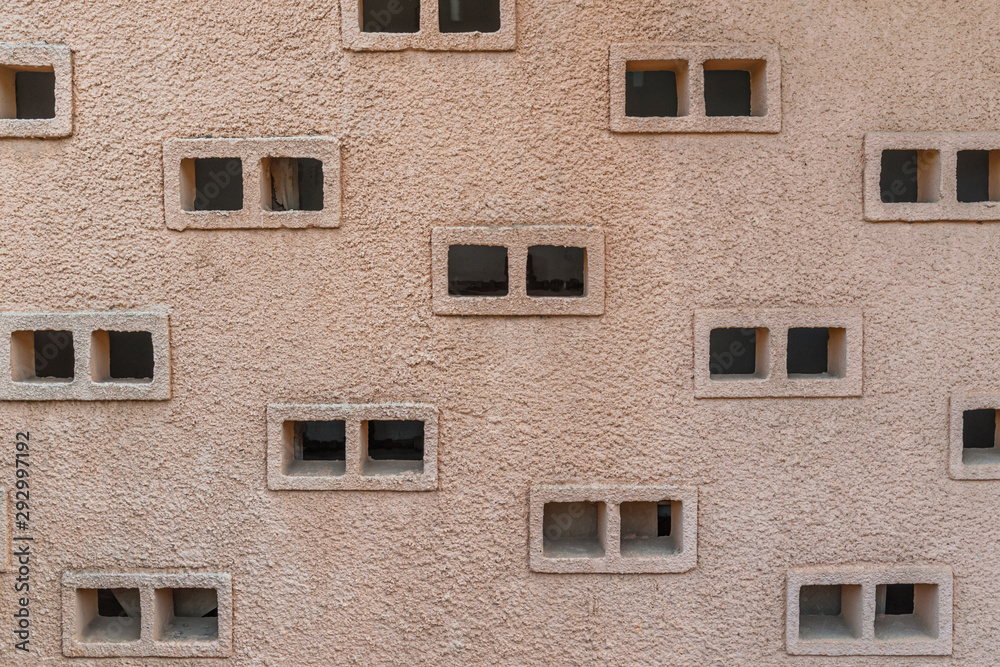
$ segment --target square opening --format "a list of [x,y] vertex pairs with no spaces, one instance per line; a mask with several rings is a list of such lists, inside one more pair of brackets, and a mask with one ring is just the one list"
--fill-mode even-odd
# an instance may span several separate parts
[[881,161],[880,183],[881,201],[885,203],[932,203],[940,200],[940,167],[939,152],[935,150],[887,150],[882,152]]
[[75,365],[75,358],[72,332],[58,330],[14,331],[11,337],[11,368],[12,380],[18,382],[70,382],[74,379]]
[[412,473],[422,473],[424,468],[423,462],[424,454],[424,422],[412,420],[373,420],[362,423],[362,439],[365,445],[362,475],[378,475]]
[[194,158],[181,160],[180,180],[182,209],[186,211],[234,211],[243,209],[243,194],[244,190],[242,162],[241,158]]
[[706,116],[715,117],[766,116],[767,112],[766,87],[766,62],[761,60],[711,60],[704,63],[704,95]]
[[622,557],[665,557],[678,554],[682,549],[680,528],[682,515],[682,507],[679,501],[664,500],[659,502],[623,502],[620,506],[621,527],[620,532],[620,549]]
[[526,292],[529,297],[582,297],[585,293],[586,253],[584,248],[557,246],[532,246],[528,248],[526,279]]
[[602,502],[586,502],[556,503],[545,503],[543,514],[543,555],[548,558],[600,558],[605,555],[606,521],[606,505]]
[[788,332],[786,364],[787,373],[790,378],[837,378],[846,376],[846,330],[842,328],[790,328]]
[[876,586],[875,635],[876,640],[890,640],[936,638],[938,633],[938,585],[914,584],[884,584]]
[[153,382],[155,359],[151,331],[107,331],[97,330],[92,333],[91,356],[91,374],[94,382],[125,382],[146,383]]
[[971,203],[1000,200],[1000,151],[978,150],[962,150],[957,152],[957,197],[959,202]]
[[24,68],[0,67],[0,118],[9,119],[52,119],[56,117],[55,74],[53,68]]
[[419,32],[420,26],[420,0],[360,0],[360,20],[362,32],[409,33]]
[[711,379],[716,380],[739,379],[762,379],[767,377],[769,371],[768,346],[769,331],[765,328],[722,328],[710,330],[710,354],[709,367]]
[[76,637],[78,641],[86,643],[117,643],[139,641],[141,632],[141,616],[140,593],[138,589],[76,589],[76,616],[77,622]]
[[631,117],[673,117],[688,115],[688,62],[681,60],[668,60],[666,61],[627,61],[626,68],[625,115]]
[[967,410],[963,412],[962,455],[962,463],[971,465],[980,464],[1000,464],[1000,449],[996,446],[1000,438],[997,422],[997,410],[992,408]]
[[501,26],[500,11],[500,0],[438,0],[439,8],[439,30],[443,33],[453,33],[472,32],[491,33],[498,32]]
[[858,585],[808,585],[800,587],[799,596],[799,638],[803,640],[832,640],[861,638],[862,634],[862,587]]
[[285,474],[305,476],[337,476],[344,475],[346,471],[346,424],[342,419],[331,421],[293,421],[285,422],[286,460]]
[[450,296],[467,297],[475,296],[498,297],[507,296],[509,287],[507,247],[497,246],[467,245],[451,245],[448,252],[448,292]]
[[323,211],[324,184],[323,175],[323,165],[320,160],[309,158],[283,158],[273,157],[262,160],[262,208],[266,211],[276,212],[295,211]]
[[155,640],[166,642],[213,641],[218,639],[218,594],[216,589],[183,588],[159,589],[154,592],[155,608]]

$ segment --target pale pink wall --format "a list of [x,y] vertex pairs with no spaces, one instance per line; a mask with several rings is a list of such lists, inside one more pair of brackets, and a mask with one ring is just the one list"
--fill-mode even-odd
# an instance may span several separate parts
[[[11,484],[14,430],[30,428],[34,442],[35,655],[15,657],[8,634],[15,602],[8,573],[0,601],[0,663],[78,664],[61,656],[60,576],[75,569],[190,568],[233,575],[233,658],[204,664],[273,665],[386,664],[813,664],[785,654],[785,575],[789,567],[860,562],[950,564],[955,578],[953,663],[982,666],[996,659],[1000,574],[997,482],[948,479],[948,396],[952,389],[996,391],[999,376],[1000,228],[993,225],[868,223],[862,213],[863,135],[869,131],[998,131],[999,4],[782,1],[588,2],[517,0],[517,50],[504,53],[353,53],[342,49],[337,2],[109,2],[8,0],[0,10],[0,41],[63,43],[74,49],[76,126],[70,139],[0,141],[0,255],[3,259],[2,311],[170,308],[173,399],[154,403],[6,403],[0,408],[2,483]],[[340,229],[174,232],[164,226],[161,147],[169,137],[305,135],[337,136],[343,144],[343,215]],[[442,225],[599,224],[606,235],[606,303],[603,317],[465,318],[434,316],[431,305],[431,229]],[[783,108],[781,134],[629,135],[608,132],[608,52],[612,42],[764,42],[781,47]],[[692,376],[694,308],[862,308],[866,324],[862,398],[695,400]],[[426,493],[274,492],[265,488],[266,405],[285,403],[420,402],[440,410],[439,489]],[[696,485],[699,489],[698,567],[681,575],[533,574],[528,565],[528,490],[534,484],[572,483]],[[912,665],[914,658],[877,658],[881,665]]]

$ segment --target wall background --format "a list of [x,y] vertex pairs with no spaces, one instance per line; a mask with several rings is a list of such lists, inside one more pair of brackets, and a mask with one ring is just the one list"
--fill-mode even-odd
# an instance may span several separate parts
[[[206,2],[7,0],[0,12],[0,41],[67,43],[75,52],[76,132],[66,141],[0,141],[0,308],[11,311],[170,307],[174,399],[160,403],[7,403],[0,408],[0,480],[11,486],[15,430],[32,431],[34,655],[16,656],[8,636],[0,660],[33,664],[85,664],[61,657],[60,575],[65,569],[199,568],[233,574],[234,656],[204,665],[455,664],[829,664],[784,654],[784,578],[789,566],[861,562],[948,563],[955,571],[955,655],[945,658],[878,658],[879,665],[990,664],[997,654],[1000,572],[996,510],[1000,482],[960,482],[947,479],[947,400],[951,389],[995,390],[1000,382],[1000,226],[965,223],[895,224],[862,222],[862,139],[865,131],[1000,130],[1000,4],[874,1],[837,7],[813,0],[624,2],[518,0],[518,49],[509,53],[349,53],[342,49],[336,1]],[[340,230],[170,232],[163,222],[161,146],[169,137],[299,135],[314,132],[343,139],[344,216]],[[450,318],[431,315],[430,232],[434,225],[597,223],[607,232],[607,313],[601,318]],[[608,47],[627,41],[762,41],[782,47],[783,129],[779,135],[612,135],[608,130]],[[692,312],[694,307],[860,306],[866,315],[863,399],[698,400],[692,390]],[[440,409],[439,491],[432,493],[268,492],[265,483],[265,407],[269,402],[420,401]],[[527,491],[533,483],[692,483],[700,486],[699,567],[682,575],[543,575],[528,572]],[[13,575],[3,575],[0,615],[13,630]],[[872,664],[862,656],[836,664]]]

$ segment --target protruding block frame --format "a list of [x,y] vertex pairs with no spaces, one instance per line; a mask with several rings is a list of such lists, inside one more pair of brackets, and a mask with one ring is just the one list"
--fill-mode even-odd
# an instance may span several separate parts
[[[970,150],[1000,151],[1000,132],[916,132],[912,133],[868,132],[864,140],[864,219],[871,222],[894,221],[900,222],[961,221],[971,222],[1000,220],[1000,201],[972,202],[959,202],[957,186],[957,155],[959,151]],[[912,150],[937,153],[931,186],[937,188],[938,201],[887,203],[881,201],[881,165],[882,153],[887,150]],[[991,163],[991,172],[996,168],[1000,173],[1000,165]],[[990,189],[1000,190],[1000,181],[995,186]]]
[[[439,227],[432,230],[432,268],[433,312],[438,315],[516,316],[543,315],[595,316],[604,314],[605,290],[605,247],[604,234],[600,227],[540,225],[535,226],[485,227]],[[508,248],[509,293],[504,297],[475,296],[471,297],[450,296],[448,292],[448,252],[451,245],[475,245],[502,246]],[[527,295],[526,281],[528,248],[537,245],[581,247],[586,249],[584,295],[580,297],[531,297]]]
[[[838,656],[857,655],[950,655],[952,651],[953,576],[950,567],[934,565],[840,565],[793,568],[788,571],[786,581],[786,649],[789,654]],[[799,638],[799,596],[801,587],[812,585],[860,585],[862,590],[861,636],[856,638],[803,640]],[[937,585],[937,638],[875,639],[875,602],[877,586],[887,584]]]
[[[204,573],[130,573],[82,571],[67,571],[62,576],[63,635],[63,655],[70,657],[150,657],[183,658],[228,657],[232,651],[232,620],[233,602],[231,578],[228,574]],[[139,589],[141,609],[140,636],[137,641],[123,642],[85,642],[79,636],[77,594],[78,589],[116,589],[121,588]],[[155,599],[155,591],[169,588],[192,588],[215,589],[218,597],[218,639],[209,641],[162,641],[155,638],[156,629],[161,621]]]
[[[154,400],[167,400],[171,397],[169,327],[167,314],[160,312],[109,311],[104,312],[56,313],[0,313],[0,382],[0,400],[11,401],[83,400],[89,401]],[[74,358],[74,378],[70,381],[14,381],[13,376],[12,336],[16,332],[26,332],[40,330],[70,331],[73,335]],[[149,331],[152,337],[154,357],[154,376],[151,381],[117,380],[95,381],[92,366],[96,355],[101,354],[94,348],[94,334],[98,331]]]
[[[289,137],[275,138],[168,139],[163,147],[164,208],[167,227],[174,230],[197,229],[207,230],[218,229],[333,228],[339,227],[341,211],[340,142],[334,137]],[[323,162],[324,206],[321,211],[267,211],[263,205],[263,159],[274,158],[312,158]],[[185,159],[238,158],[242,161],[243,185],[243,209],[234,211],[191,211],[183,209],[182,164]]]
[[392,51],[407,50],[446,51],[513,51],[516,47],[516,0],[500,0],[500,30],[494,33],[467,32],[461,33],[442,33],[439,28],[439,13],[438,0],[420,0],[420,30],[414,33],[367,32],[361,30],[360,18],[361,0],[340,0],[340,7],[343,45],[351,51]]
[[62,45],[0,43],[0,67],[23,71],[38,70],[51,68],[55,76],[55,117],[50,119],[26,119],[6,118],[0,119],[0,138],[58,138],[70,136],[73,132],[73,80],[72,54],[69,47]]
[[[267,485],[270,490],[354,491],[428,491],[437,489],[438,415],[435,406],[419,404],[272,404],[267,407]],[[363,468],[363,423],[376,420],[415,420],[424,422],[424,456],[422,472],[405,472],[394,474],[365,474]],[[285,422],[318,421],[338,421],[345,421],[346,442],[345,453],[345,474],[339,475],[310,473],[306,474],[289,474],[287,467],[293,456],[291,434]]]
[[[550,573],[679,573],[694,569],[697,564],[697,513],[698,495],[696,487],[678,486],[542,485],[531,489],[529,515],[529,553],[530,569],[535,572]],[[605,503],[605,522],[601,530],[605,552],[603,557],[546,557],[544,553],[544,505],[551,503],[577,503],[582,502]],[[623,557],[621,553],[621,504],[627,502],[659,502],[666,500],[680,503],[681,517],[675,524],[679,533],[681,550],[669,556],[635,557]]]
[[954,392],[950,398],[949,451],[949,477],[958,480],[1000,480],[1000,458],[995,462],[984,461],[979,463],[969,463],[965,461],[963,436],[964,422],[964,412],[968,410],[987,409],[1000,410],[1000,393],[972,392]]
[[[821,397],[848,397],[861,396],[863,388],[863,318],[861,309],[839,308],[811,308],[801,307],[785,309],[741,309],[727,310],[697,309],[694,313],[694,390],[696,398]],[[766,354],[769,370],[765,377],[713,379],[710,372],[710,332],[720,328],[755,328],[769,330]],[[787,329],[799,327],[810,328],[841,328],[845,330],[844,372],[842,377],[787,377]]]
[[[610,93],[610,130],[622,133],[778,133],[781,129],[781,70],[780,53],[777,45],[757,43],[626,43],[611,45],[609,61]],[[678,79],[678,110],[686,110],[686,114],[673,117],[632,117],[626,115],[626,73],[629,62],[663,61],[686,64],[685,83]],[[706,63],[720,60],[738,63],[764,62],[759,72],[751,69],[752,87],[758,97],[752,100],[752,104],[765,111],[762,115],[742,116],[706,116],[704,95],[704,73]]]

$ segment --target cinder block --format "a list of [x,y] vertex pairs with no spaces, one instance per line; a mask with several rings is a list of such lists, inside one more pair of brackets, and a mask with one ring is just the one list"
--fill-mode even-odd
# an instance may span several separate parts
[[[550,573],[677,573],[693,569],[697,563],[697,489],[693,487],[665,486],[583,486],[549,485],[532,488],[530,495],[529,558],[531,571]],[[667,535],[657,531],[657,507],[662,505],[668,512],[670,528]]]
[[[865,134],[864,149],[864,218],[869,221],[893,221],[912,222],[935,221],[1000,221],[1000,132],[932,132],[898,133],[874,132]],[[959,151],[981,151],[984,158],[983,185],[985,201],[959,201]],[[886,150],[913,154],[901,164],[898,175],[887,174],[883,180],[883,161]],[[913,192],[914,185],[917,192],[916,201],[903,201],[905,192]]]
[[[417,404],[341,404],[319,405],[274,404],[267,407],[267,466],[268,488],[272,490],[304,490],[327,491],[337,490],[384,491],[426,491],[437,489],[438,420],[437,411],[433,406]],[[422,422],[422,458],[408,458],[408,453],[398,457],[391,454],[375,456],[368,448],[376,433],[370,428],[372,422]],[[303,443],[302,424],[308,422],[342,423],[344,438],[342,453],[328,460],[308,460],[302,453]]]
[[[949,446],[949,476],[954,479],[969,480],[981,480],[1000,479],[1000,447],[996,446],[999,439],[996,430],[997,410],[1000,410],[1000,393],[964,393],[958,392],[951,395],[950,402]],[[982,414],[971,414],[966,416],[967,412],[980,413],[992,412],[992,433],[977,434],[983,425],[975,423]],[[977,435],[991,436],[992,446],[987,448],[986,443],[977,441]],[[966,443],[966,432],[971,442]],[[965,421],[968,417],[969,423],[967,428]]]
[[[56,138],[70,136],[73,131],[73,103],[72,56],[69,48],[61,45],[33,44],[7,44],[0,44],[0,138]],[[17,99],[17,76],[18,72],[50,73],[54,75],[54,118],[19,118]]]
[[[436,315],[477,315],[500,316],[550,315],[601,315],[604,311],[605,290],[604,283],[605,252],[603,231],[597,227],[569,226],[514,226],[508,227],[438,227],[432,231],[432,262],[433,310]],[[505,296],[458,296],[450,293],[449,256],[452,246],[486,246],[506,249],[508,285]],[[583,287],[581,296],[530,296],[528,288],[528,265],[529,249],[537,246],[583,249]]]
[[[840,308],[791,308],[787,309],[696,310],[694,316],[694,389],[696,398],[811,397],[842,397],[861,396],[863,377],[863,319],[861,310]],[[828,329],[829,338],[826,348],[826,371],[817,373],[789,374],[789,333],[790,329]],[[724,350],[712,350],[713,330],[737,330],[744,333],[745,342],[737,340]],[[745,355],[752,355],[756,362],[753,374],[734,374],[725,371],[746,359]]]
[[340,7],[342,26],[342,39],[345,48],[355,51],[387,51],[410,50],[443,51],[513,51],[516,46],[516,0],[499,0],[500,26],[497,32],[441,32],[438,0],[420,0],[419,15],[419,30],[415,32],[388,32],[383,30],[367,31],[363,30],[361,15],[363,2],[359,0],[341,0]]
[[[339,140],[331,137],[294,137],[254,139],[170,139],[163,146],[164,182],[164,208],[167,227],[174,230],[197,229],[225,229],[339,227],[341,205]],[[306,159],[322,162],[322,210],[273,210],[271,197],[272,177],[278,178],[278,170],[272,167],[282,158],[287,160]],[[242,177],[242,207],[232,210],[213,210],[208,202],[216,196],[212,195],[234,183]],[[203,184],[198,181],[198,160],[225,161],[226,168],[207,168]],[[207,209],[201,210],[200,202],[206,202]]]
[[[165,313],[149,312],[110,311],[71,313],[0,313],[0,339],[7,343],[0,345],[0,367],[8,369],[0,375],[0,400],[16,401],[53,400],[165,400],[170,398],[170,355],[168,318]],[[148,335],[151,377],[112,377],[109,368],[112,361],[107,335],[120,332],[140,332]],[[40,368],[63,355],[71,355],[72,378],[54,378],[38,373]],[[35,349],[33,332],[54,332],[59,335],[42,349]]]
[[[70,657],[153,657],[180,658],[227,657],[232,652],[232,586],[229,574],[199,573],[121,573],[89,572],[65,572],[62,579],[63,615],[63,655]],[[104,616],[99,613],[99,590],[114,591],[114,597],[126,615]],[[217,607],[217,616],[207,616],[213,603]]]
[[[857,655],[949,655],[952,651],[953,576],[950,567],[931,565],[849,565],[794,568],[788,571],[786,598],[786,649],[789,654],[838,656]],[[909,601],[911,613],[901,613],[886,606],[886,586],[913,586]]]
[[[739,132],[778,133],[781,128],[781,68],[779,48],[775,45],[754,43],[630,43],[611,45],[609,63],[610,91],[610,129],[615,132],[630,133],[704,133]],[[675,73],[677,89],[677,116],[633,116],[626,113],[627,89],[627,72],[671,71]],[[709,115],[705,94],[705,71],[737,70],[750,72],[750,115],[728,116]]]

